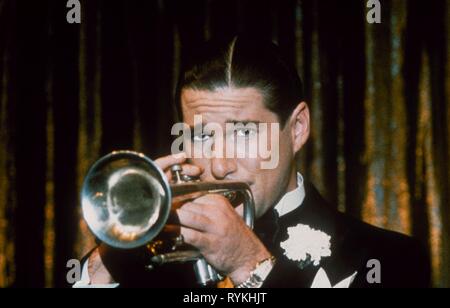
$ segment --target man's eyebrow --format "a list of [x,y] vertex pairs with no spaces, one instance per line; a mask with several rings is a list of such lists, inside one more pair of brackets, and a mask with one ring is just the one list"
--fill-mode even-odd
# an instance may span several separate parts
[[[259,121],[260,120],[227,120],[226,119],[225,124],[241,125],[241,124],[245,126],[249,124],[253,124],[257,125],[263,122]],[[189,127],[191,130],[192,132],[195,128],[200,129],[201,129],[209,123],[202,123],[194,126],[190,125]]]
[[250,124],[259,124],[262,122],[258,120],[228,120],[224,122],[227,122],[225,123],[237,124],[241,124],[245,125]]
[[[250,124],[255,124],[257,125],[263,122],[260,121],[258,120],[226,120],[225,123],[228,124],[241,124],[245,125]],[[194,126],[192,125],[189,125],[189,127],[192,131],[196,128],[200,129],[207,125],[209,123],[200,123]]]

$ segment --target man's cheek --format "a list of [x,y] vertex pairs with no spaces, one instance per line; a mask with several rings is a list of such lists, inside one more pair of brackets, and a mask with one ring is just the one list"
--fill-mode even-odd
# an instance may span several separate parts
[[278,167],[280,152],[280,144],[281,140],[279,123],[269,123],[262,126],[260,131],[258,135],[258,156],[260,160],[260,168],[266,170],[271,169],[275,169]]
[[238,173],[244,175],[242,174],[247,174],[247,177],[252,177],[256,179],[261,176],[260,159],[258,158],[250,159],[252,158],[248,158],[244,159],[237,159]]

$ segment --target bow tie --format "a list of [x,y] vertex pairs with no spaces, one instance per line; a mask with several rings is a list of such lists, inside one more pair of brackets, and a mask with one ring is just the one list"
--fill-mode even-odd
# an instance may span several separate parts
[[258,219],[255,223],[254,231],[266,247],[273,253],[275,252],[274,250],[277,236],[279,231],[279,226],[278,222],[279,216],[277,211],[273,208],[265,213],[262,217]]

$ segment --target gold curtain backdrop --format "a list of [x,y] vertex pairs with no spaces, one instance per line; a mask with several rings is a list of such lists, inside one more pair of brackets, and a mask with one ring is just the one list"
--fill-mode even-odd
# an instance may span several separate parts
[[94,241],[80,215],[79,192],[86,171],[95,160],[114,149],[134,149],[154,158],[169,153],[171,141],[170,129],[176,118],[171,101],[181,62],[192,53],[192,47],[205,39],[242,32],[250,33],[276,41],[288,58],[295,63],[304,82],[307,99],[312,111],[312,137],[299,157],[302,173],[315,184],[327,199],[338,208],[375,225],[415,236],[429,248],[435,287],[450,287],[450,199],[449,145],[450,117],[449,8],[447,0],[381,0],[382,24],[366,23],[366,0],[217,1],[213,0],[112,1],[98,0],[81,1],[83,21],[79,25],[66,23],[66,1],[50,0],[44,1],[0,0],[0,287],[18,286],[65,287],[66,263],[71,258],[79,258],[93,247]]

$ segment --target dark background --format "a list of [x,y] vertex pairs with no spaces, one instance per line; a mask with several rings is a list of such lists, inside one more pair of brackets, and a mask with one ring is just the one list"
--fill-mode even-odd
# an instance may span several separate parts
[[238,32],[266,37],[278,43],[288,58],[295,63],[304,81],[307,99],[312,111],[313,127],[312,138],[300,157],[302,173],[313,181],[330,202],[340,209],[379,226],[417,236],[430,250],[435,286],[450,286],[449,130],[449,35],[449,3],[443,0],[382,0],[382,24],[369,25],[366,21],[366,0],[216,1],[212,0],[106,1],[94,0],[82,1],[82,21],[80,25],[66,23],[66,0],[29,1],[0,0],[0,286],[35,287],[65,286],[66,262],[71,258],[78,258],[93,246],[92,238],[79,216],[79,188],[89,165],[102,155],[114,149],[136,149],[153,158],[169,153],[171,140],[170,129],[175,118],[172,95],[180,64],[197,44],[207,38],[232,35]]

